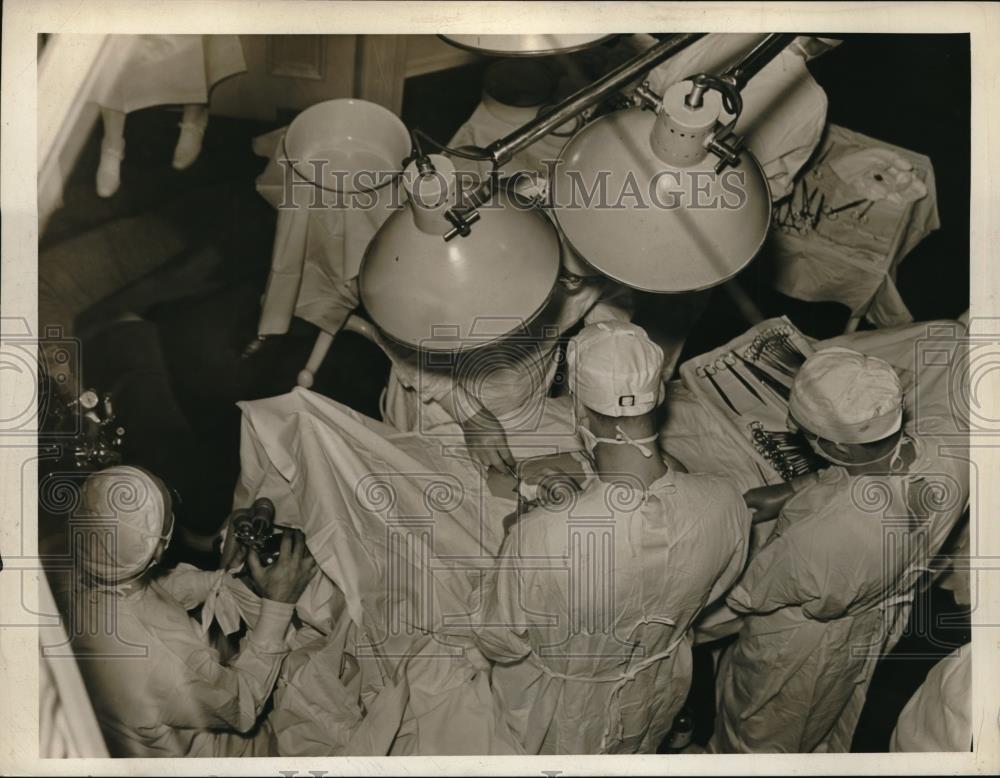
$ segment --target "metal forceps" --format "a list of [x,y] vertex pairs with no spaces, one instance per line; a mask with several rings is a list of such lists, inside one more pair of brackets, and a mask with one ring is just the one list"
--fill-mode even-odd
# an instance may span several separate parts
[[721,364],[723,369],[728,369],[751,394],[762,404],[767,404],[763,397],[749,381],[736,369],[737,361],[736,356],[731,352],[723,355],[716,364]]
[[697,366],[696,375],[707,378],[710,382],[719,396],[732,411],[737,415],[742,415],[731,400],[721,388],[715,378],[716,369],[710,365]]

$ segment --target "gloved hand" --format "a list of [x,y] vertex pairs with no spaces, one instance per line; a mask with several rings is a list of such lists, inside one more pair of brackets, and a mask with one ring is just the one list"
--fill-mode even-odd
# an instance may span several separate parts
[[789,485],[784,483],[750,489],[744,495],[745,503],[752,513],[752,522],[757,523],[771,520],[778,516],[783,506],[794,493]]
[[282,535],[279,557],[272,565],[265,567],[253,549],[247,552],[247,562],[252,580],[263,598],[286,603],[296,603],[301,596],[315,572],[316,564],[306,546],[304,535],[299,529],[286,529]]
[[491,467],[501,471],[508,471],[512,469],[515,461],[510,451],[504,429],[494,415],[485,408],[480,408],[475,414],[461,423],[466,442],[473,457],[484,466]]
[[582,469],[572,472],[562,467],[552,464],[545,464],[531,469],[530,474],[524,475],[519,483],[522,497],[530,501],[534,501],[543,505],[558,504],[564,504],[571,492],[577,492],[581,491],[588,475]]

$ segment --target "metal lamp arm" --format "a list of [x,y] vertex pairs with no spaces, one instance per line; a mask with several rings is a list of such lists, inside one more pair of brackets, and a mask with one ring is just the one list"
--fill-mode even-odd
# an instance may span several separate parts
[[794,40],[798,35],[793,34],[770,34],[738,62],[729,68],[723,76],[734,84],[738,90],[742,90],[746,84]]
[[497,167],[510,161],[517,152],[531,145],[547,135],[552,131],[608,96],[624,87],[705,35],[704,33],[675,34],[628,61],[598,80],[565,99],[550,111],[490,144],[486,150]]
[[[706,33],[686,33],[672,36],[626,62],[600,79],[571,95],[553,108],[505,136],[496,140],[484,149],[456,150],[439,143],[420,130],[413,130],[414,137],[430,144],[443,152],[471,160],[492,161],[494,170],[510,161],[516,153],[531,145],[613,93],[619,90],[704,36]],[[695,76],[696,86],[689,98],[689,106],[699,107],[702,93],[709,88],[717,88],[725,94],[727,110],[738,115],[742,105],[738,93],[753,76],[775,57],[795,38],[797,34],[770,34],[738,62],[720,76],[702,74]],[[658,107],[658,97],[644,85],[639,94],[641,101],[652,107]]]
[[693,76],[694,87],[686,100],[688,107],[701,108],[704,92],[711,88],[722,93],[725,109],[736,118],[743,108],[740,93],[747,83],[796,38],[796,34],[771,34],[766,37],[740,60],[720,75],[700,74]]
[[723,107],[733,118],[709,138],[706,147],[719,158],[716,173],[728,165],[737,165],[743,146],[743,139],[733,133],[743,108],[741,92],[748,82],[796,38],[796,34],[769,34],[740,60],[720,75],[699,74],[692,77],[693,87],[684,102],[691,108],[701,108],[704,94],[709,88],[721,94]]

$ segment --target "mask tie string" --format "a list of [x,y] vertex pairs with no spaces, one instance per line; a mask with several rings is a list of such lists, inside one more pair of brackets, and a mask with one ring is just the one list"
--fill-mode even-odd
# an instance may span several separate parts
[[645,458],[651,458],[653,454],[651,448],[643,444],[652,442],[658,439],[658,434],[654,434],[648,437],[635,439],[631,437],[622,429],[620,425],[616,425],[616,430],[617,433],[615,442],[620,444],[631,445],[638,449]]

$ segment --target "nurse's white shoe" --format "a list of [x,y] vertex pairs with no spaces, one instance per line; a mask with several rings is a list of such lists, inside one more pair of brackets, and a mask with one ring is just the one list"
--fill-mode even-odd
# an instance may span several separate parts
[[184,170],[194,163],[201,151],[203,138],[208,122],[208,114],[206,110],[203,120],[199,119],[192,120],[186,119],[179,124],[181,131],[176,145],[172,165],[175,170]]
[[111,197],[120,187],[120,168],[121,162],[124,157],[125,145],[124,139],[117,144],[102,143],[100,161],[96,176],[96,190],[98,195],[103,198]]

